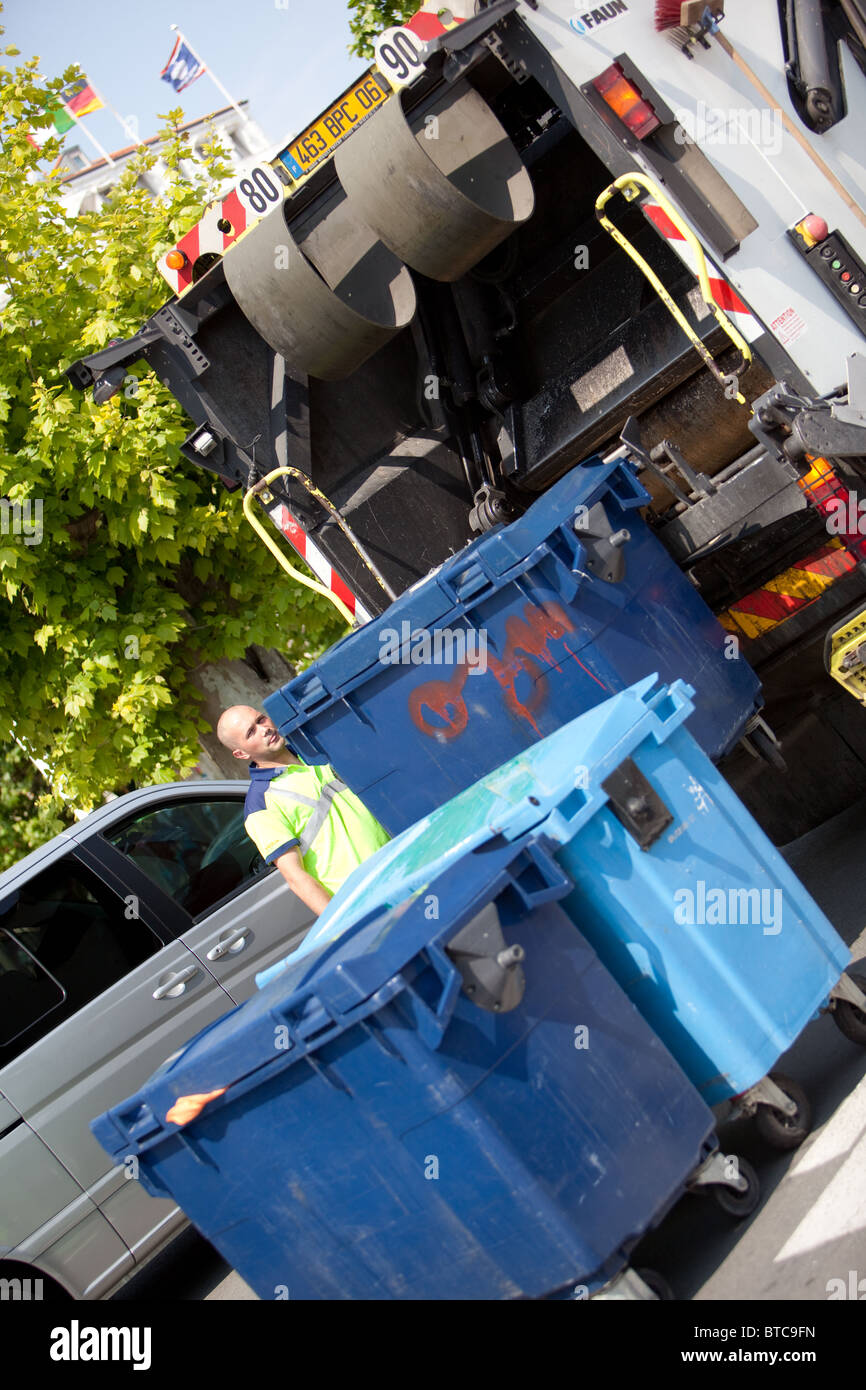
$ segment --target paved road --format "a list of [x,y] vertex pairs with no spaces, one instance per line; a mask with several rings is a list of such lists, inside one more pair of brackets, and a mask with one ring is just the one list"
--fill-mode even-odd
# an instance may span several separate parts
[[[810,1024],[778,1066],[805,1086],[814,1106],[814,1132],[794,1154],[781,1154],[768,1148],[746,1120],[722,1127],[720,1136],[724,1151],[742,1153],[758,1171],[762,1186],[762,1204],[746,1222],[734,1222],[711,1199],[685,1196],[635,1252],[632,1264],[653,1267],[665,1276],[680,1300],[825,1300],[830,1279],[866,1278],[866,1053],[844,1037],[826,1015]],[[866,959],[866,908],[862,896],[863,847],[866,843],[866,800],[796,842],[783,853],[852,949],[855,959]],[[119,1300],[255,1300],[255,1294],[195,1232],[187,1232],[115,1297]]]

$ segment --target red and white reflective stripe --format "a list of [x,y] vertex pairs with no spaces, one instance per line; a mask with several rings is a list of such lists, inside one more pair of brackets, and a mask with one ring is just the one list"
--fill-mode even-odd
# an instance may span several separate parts
[[[200,256],[210,252],[221,254],[240,236],[247,226],[247,211],[233,188],[225,198],[211,205],[197,224],[181,238],[173,249],[181,251],[186,259],[181,269],[173,269],[167,265],[165,255],[158,261],[158,269],[175,294],[181,294],[192,282],[192,271],[196,261]],[[228,221],[231,231],[223,232],[217,225],[221,221]]]
[[[753,342],[765,332],[764,328],[751,312],[730,283],[720,272],[705,252],[706,263],[710,287],[717,304],[736,326],[746,341]],[[648,198],[641,203],[642,210],[661,235],[672,244],[673,248],[696,277],[698,276],[698,261],[692,247],[661,206]]]
[[371,615],[358,598],[354,595],[323,553],[304,531],[285,505],[278,504],[269,510],[269,515],[319,580],[341,600],[353,615],[357,623],[370,622]]

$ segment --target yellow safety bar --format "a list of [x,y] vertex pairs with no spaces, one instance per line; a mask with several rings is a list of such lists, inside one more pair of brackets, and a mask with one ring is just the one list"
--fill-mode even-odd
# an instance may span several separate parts
[[288,475],[301,482],[308,492],[319,501],[339,525],[366,567],[373,575],[392,600],[396,596],[338,511],[325,496],[299,469],[285,466],[272,471],[247,490],[243,500],[244,515],[257,534],[287,573],[298,582],[326,597],[337,609],[350,626],[356,622],[353,614],[336,594],[318,581],[313,580],[292,566],[252,511],[254,498],[263,493],[279,477]]
[[[748,344],[717,303],[711,290],[704,251],[698,239],[654,182],[641,172],[634,171],[620,176],[598,196],[595,206],[596,215],[600,223],[643,273],[717,380],[725,386],[751,363],[752,355]],[[650,266],[615,225],[601,211],[616,192],[621,192],[628,202],[640,196],[641,189],[649,193],[664,211],[695,253],[701,294],[720,326],[740,352],[741,360],[730,374],[723,373],[714,359]],[[740,404],[747,405],[745,398],[738,389],[735,398]]]
[[824,660],[829,675],[862,704],[866,705],[866,607],[862,607],[828,632],[825,642]]

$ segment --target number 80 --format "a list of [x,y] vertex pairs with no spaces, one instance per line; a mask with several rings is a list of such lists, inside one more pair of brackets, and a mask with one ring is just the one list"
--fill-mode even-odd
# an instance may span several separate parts
[[279,190],[261,167],[256,167],[252,172],[250,177],[245,178],[239,182],[238,187],[239,191],[255,212],[261,214],[265,212],[269,202],[273,203],[279,200],[280,195]]

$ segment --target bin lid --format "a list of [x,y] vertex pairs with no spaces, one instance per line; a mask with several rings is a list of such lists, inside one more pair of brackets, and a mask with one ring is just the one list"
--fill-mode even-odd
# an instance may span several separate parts
[[[479,854],[468,854],[436,883],[440,898],[440,916],[431,920],[417,894],[389,910],[378,909],[344,927],[337,940],[322,940],[316,949],[290,964],[274,981],[242,1005],[215,1021],[164,1062],[139,1091],[90,1122],[95,1137],[116,1160],[150,1149],[184,1129],[166,1117],[180,1098],[216,1095],[206,1112],[228,1104],[314,1052],[357,1022],[376,1012],[407,986],[401,971],[434,942],[442,946],[531,865],[536,867],[532,887],[518,890],[529,906],[566,895],[572,882],[542,850],[503,840]],[[443,981],[443,999],[427,1021],[426,1039],[435,1048],[447,1026],[461,980]]]
[[477,846],[499,834],[512,841],[566,806],[570,834],[576,833],[575,818],[587,819],[609,800],[600,783],[651,733],[661,742],[688,717],[693,708],[692,688],[679,680],[668,687],[659,683],[654,673],[570,721],[549,736],[528,748],[396,836],[351,873],[301,944],[290,956],[256,975],[260,987],[277,977],[287,962],[297,962],[375,911],[389,908],[422,891],[447,868]]
[[[485,595],[543,558],[539,550],[563,524],[569,524],[578,508],[589,508],[611,492],[624,509],[643,506],[651,499],[624,458],[605,463],[595,455],[571,471],[543,495],[517,521],[497,526],[459,551],[394,600],[379,617],[342,638],[304,672],[285,685],[275,699],[274,716],[285,730],[293,721],[286,718],[285,704],[296,705],[300,720],[373,668],[381,665],[384,641],[393,642],[386,634],[394,631],[401,646],[408,645],[411,632],[448,625]],[[264,707],[270,712],[268,698]]]
[[[608,801],[600,783],[646,738],[664,742],[691,712],[691,688],[678,681],[668,688],[651,675],[584,714],[507,763],[397,837],[351,875],[302,944],[253,998],[215,1022],[165,1062],[137,1094],[91,1122],[96,1139],[117,1158],[150,1148],[183,1129],[166,1118],[181,1097],[209,1097],[209,1114],[313,1053],[354,1024],[377,1011],[408,986],[402,970],[422,952],[444,944],[510,883],[527,907],[567,895],[574,884],[552,857],[558,817],[569,831]],[[444,1003],[426,1019],[427,1043],[435,1047],[447,1024],[460,981],[443,993]],[[435,887],[436,911],[431,913],[424,888]]]

